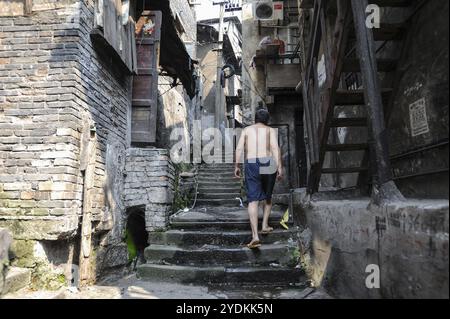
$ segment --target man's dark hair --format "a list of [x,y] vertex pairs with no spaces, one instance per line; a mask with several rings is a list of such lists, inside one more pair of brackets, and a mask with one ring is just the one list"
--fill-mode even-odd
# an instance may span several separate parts
[[261,123],[262,124],[267,125],[269,124],[270,116],[269,112],[265,109],[260,109],[256,111],[255,118],[255,124]]

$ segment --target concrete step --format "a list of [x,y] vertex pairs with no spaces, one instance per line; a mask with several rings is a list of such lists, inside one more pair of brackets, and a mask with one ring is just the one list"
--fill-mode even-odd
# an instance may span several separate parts
[[217,187],[215,186],[222,187],[241,187],[241,181],[238,179],[221,180],[213,179],[199,179],[198,182],[199,183],[199,187]]
[[239,207],[240,203],[240,201],[235,199],[199,199],[201,198],[197,199],[197,206],[203,207],[206,206],[210,206],[229,207]]
[[240,179],[238,179],[233,176],[210,175],[208,176],[199,176],[198,178],[198,182],[201,183],[215,182],[228,183],[240,184]]
[[201,167],[199,170],[199,172],[213,173],[226,173],[230,172],[234,173],[234,165],[229,165],[231,166],[227,166],[209,167]]
[[[212,230],[181,230],[173,229],[166,232],[157,232],[149,234],[149,243],[152,245],[172,245],[186,247],[200,247],[207,245],[240,246],[250,242],[251,238],[251,232],[248,230],[222,231]],[[297,234],[297,230],[286,230],[278,229],[268,235],[260,235],[261,240],[264,245],[288,241],[291,238],[296,238]]]
[[272,244],[270,245],[263,245],[260,249],[252,250],[243,246],[239,247],[211,246],[206,245],[201,248],[184,248],[175,246],[161,245],[151,245],[145,249],[145,257],[147,262],[155,264],[188,265],[194,266],[209,265],[226,265],[230,266],[235,265],[263,265],[267,266],[274,263],[281,265],[295,265],[295,262],[292,251],[286,244]]
[[186,284],[197,283],[232,284],[230,283],[243,284],[259,283],[279,285],[301,284],[306,282],[306,278],[302,269],[294,269],[282,267],[277,268],[267,267],[202,267],[173,265],[157,265],[148,263],[138,266],[138,275],[143,279],[163,282],[182,283]]
[[[245,208],[233,207],[206,207],[197,209],[187,212],[181,212],[176,214],[171,217],[171,227],[175,229],[195,229],[204,230],[208,228],[221,229],[249,229],[249,219],[247,210]],[[285,211],[285,209],[281,207],[275,206],[268,223],[277,230],[281,228],[279,223]],[[259,214],[260,223],[261,225],[263,214],[262,209],[260,209]]]
[[234,201],[236,197],[240,197],[241,196],[240,192],[232,192],[218,193],[220,192],[214,193],[205,193],[199,192],[198,199],[225,199]]
[[[240,220],[218,221],[200,221],[196,222],[190,221],[174,221],[170,224],[172,229],[178,229],[201,230],[209,229],[220,230],[246,230],[250,229],[249,221],[247,216],[247,220]],[[280,229],[280,220],[272,217],[269,221],[269,225],[274,228]],[[262,223],[262,218],[259,219],[259,225],[263,224]],[[292,227],[292,223],[287,226]]]
[[6,276],[3,290],[3,294],[12,293],[29,286],[31,279],[31,270],[27,268],[12,267],[8,269]]
[[239,186],[229,187],[199,187],[198,189],[198,193],[201,194],[220,193],[232,193],[236,194],[236,193],[240,194],[241,189],[240,184]]
[[217,173],[219,172],[206,172],[200,171],[198,175],[198,178],[223,178],[236,179],[233,171],[223,172]]

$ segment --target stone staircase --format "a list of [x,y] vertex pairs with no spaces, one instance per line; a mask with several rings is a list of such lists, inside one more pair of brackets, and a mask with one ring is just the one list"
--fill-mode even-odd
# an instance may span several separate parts
[[[149,234],[149,246],[145,249],[146,264],[138,266],[138,274],[143,279],[175,283],[229,286],[255,285],[283,287],[294,285],[304,285],[305,281],[304,272],[296,266],[298,256],[297,233],[293,226],[290,230],[282,229],[279,223],[285,210],[281,207],[275,208],[269,223],[276,229],[272,234],[261,237],[264,246],[257,250],[250,250],[245,246],[251,239],[251,235],[247,212],[235,198],[240,196],[241,185],[239,179],[233,179],[233,164],[204,165],[199,172],[199,191],[196,209],[188,212],[181,212],[172,216],[169,231]],[[259,217],[262,219],[262,210]]]
[[211,164],[209,165],[205,165],[199,170],[198,181],[199,185],[198,192],[197,206],[220,206],[235,207],[240,205],[239,199],[241,196],[241,180],[234,177],[234,164]]

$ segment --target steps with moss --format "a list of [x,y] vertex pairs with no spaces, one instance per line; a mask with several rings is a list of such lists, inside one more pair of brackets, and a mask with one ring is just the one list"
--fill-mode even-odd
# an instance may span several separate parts
[[[200,183],[197,208],[187,212],[180,212],[171,217],[169,231],[149,234],[149,245],[145,250],[146,263],[138,267],[138,273],[142,278],[156,281],[181,283],[185,284],[230,285],[236,286],[248,284],[287,286],[302,286],[306,281],[303,270],[297,267],[298,257],[297,230],[291,225],[289,230],[282,228],[279,223],[287,208],[275,206],[269,222],[276,230],[268,235],[261,235],[262,247],[253,251],[245,246],[251,239],[251,235],[247,209],[240,207],[240,202],[234,200],[239,194],[236,190],[240,190],[240,181],[235,179],[230,171],[232,165],[227,164],[221,165],[217,164],[204,166],[200,171]],[[262,221],[262,211],[260,211],[260,226]],[[223,192],[227,188],[231,192]]]

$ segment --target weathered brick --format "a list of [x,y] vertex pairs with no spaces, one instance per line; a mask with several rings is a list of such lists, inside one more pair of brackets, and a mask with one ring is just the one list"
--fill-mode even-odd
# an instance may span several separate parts
[[44,182],[40,182],[38,187],[39,191],[52,191],[53,189],[53,182],[51,181],[48,181]]
[[14,183],[4,183],[3,186],[4,191],[8,191],[23,190],[27,190],[31,189],[31,184],[29,183],[16,182]]

